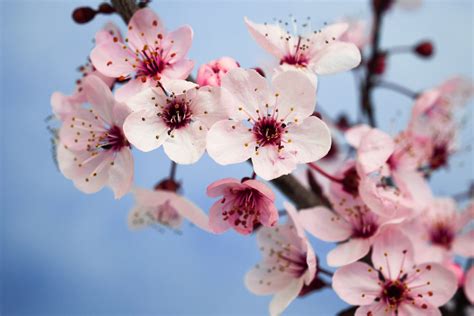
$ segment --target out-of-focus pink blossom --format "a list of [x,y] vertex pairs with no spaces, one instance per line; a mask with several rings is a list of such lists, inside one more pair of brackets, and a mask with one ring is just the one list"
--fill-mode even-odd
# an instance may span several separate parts
[[207,195],[211,197],[218,197],[222,196],[211,208],[209,218],[209,225],[214,233],[221,233],[231,228],[242,234],[248,234],[252,232],[255,226],[261,224],[268,227],[276,226],[278,219],[278,211],[274,204],[275,196],[271,189],[261,182],[257,180],[250,179],[241,181],[231,178],[225,178],[209,185],[207,189]]
[[348,23],[348,28],[339,38],[340,41],[345,42],[352,43],[358,47],[360,51],[367,45],[369,41],[369,37],[367,31],[367,25],[366,21],[350,18],[345,18],[342,22]]
[[266,180],[270,180],[289,173],[296,169],[297,163],[306,163],[318,160],[326,155],[330,148],[331,138],[329,130],[325,123],[315,116],[311,116],[314,111],[316,96],[316,91],[310,79],[305,75],[297,71],[287,71],[274,76],[271,89],[266,80],[255,71],[238,68],[229,72],[222,80],[222,95],[219,106],[226,109],[228,118],[220,121],[213,125],[208,134],[207,143],[207,149],[210,156],[218,163],[224,165],[243,162],[251,158],[255,173]]
[[208,223],[208,217],[200,208],[193,203],[182,196],[170,191],[162,190],[149,190],[135,187],[132,191],[136,201],[135,205],[129,214],[128,219],[128,224],[130,228],[134,230],[144,228],[153,225],[160,225],[174,229],[179,229],[182,224],[184,218],[188,220],[200,228],[206,231],[210,231]]
[[209,62],[209,63],[201,65],[198,71],[196,82],[201,86],[220,86],[222,77],[229,71],[235,68],[240,67],[238,62],[233,59],[229,57],[221,57],[221,58]]
[[474,266],[470,266],[472,267],[467,271],[464,284],[464,291],[466,296],[471,304],[474,304]]
[[257,234],[257,242],[262,255],[262,261],[246,274],[245,279],[245,285],[251,292],[257,295],[274,295],[269,307],[270,316],[276,316],[281,314],[287,307],[300,293],[304,285],[309,285],[315,277],[317,268],[316,256],[310,244],[304,234],[304,231],[298,219],[296,209],[291,205],[285,202],[285,207],[288,213],[288,220],[286,224],[272,228],[264,227],[260,228]]
[[164,88],[167,92],[167,96],[161,88],[147,88],[125,101],[134,112],[125,120],[124,127],[125,134],[131,143],[140,150],[147,152],[155,149],[163,145],[165,152],[170,159],[180,164],[191,164],[200,159],[206,149],[206,137],[208,130],[216,121],[224,118],[225,116],[221,109],[217,108],[217,103],[215,99],[219,99],[220,91],[214,87],[203,87],[199,89],[194,83],[182,80],[169,80]]
[[[388,224],[401,221],[398,219],[394,220],[382,217],[371,211],[358,194],[358,176],[355,170],[355,162],[348,162],[345,166],[336,173],[335,177],[347,179],[348,183],[353,183],[353,187],[349,189],[340,184],[335,182],[331,182],[328,196],[334,209],[334,212],[322,206],[301,210],[298,214],[304,228],[310,233],[320,239],[329,242],[342,242],[333,250],[328,253],[327,261],[330,266],[342,266],[354,262],[367,255],[373,243]],[[353,180],[349,180],[350,177],[357,177]]]
[[416,265],[413,260],[414,251],[408,237],[395,230],[388,230],[373,244],[372,259],[373,266],[360,262],[356,262],[338,269],[333,276],[333,288],[340,298],[352,305],[360,305],[356,311],[355,316],[378,315],[418,316],[425,315],[441,315],[437,307],[445,304],[455,293],[457,289],[457,281],[453,273],[438,263],[424,263]]
[[59,139],[60,143],[57,148],[57,156],[59,167],[65,177],[72,180],[77,188],[86,193],[93,193],[101,190],[106,184],[115,192],[115,198],[120,198],[129,191],[133,180],[133,158],[130,149],[130,145],[123,132],[123,122],[130,111],[125,104],[120,103],[115,100],[108,86],[100,79],[93,75],[89,75],[84,79],[83,88],[85,96],[91,108],[78,108],[72,111],[65,119],[59,131]]
[[[72,111],[78,108],[87,101],[83,88],[83,81],[86,76],[92,74],[101,79],[107,86],[112,87],[116,81],[115,78],[106,76],[101,73],[89,62],[84,65],[80,66],[79,70],[82,75],[82,78],[76,81],[76,89],[72,95],[65,95],[60,92],[54,92],[51,97],[51,104],[54,115],[59,119],[64,120],[67,115]],[[95,38],[96,44],[100,44],[110,42],[112,42],[114,37],[121,39],[121,35],[117,26],[114,23],[110,22],[104,26],[104,28],[97,33]]]
[[193,61],[186,59],[186,55],[192,44],[193,30],[188,26],[183,26],[172,32],[167,32],[159,17],[150,9],[145,8],[136,11],[129,23],[126,44],[116,38],[111,42],[98,44],[93,50],[90,55],[93,65],[102,73],[111,77],[122,79],[134,77],[116,92],[117,99],[122,101],[132,96],[146,87],[156,87],[163,77],[171,79],[185,79],[190,73],[194,65]]
[[345,23],[338,23],[327,26],[318,31],[310,31],[305,34],[290,34],[281,24],[256,24],[245,17],[245,22],[251,35],[261,47],[278,59],[281,66],[279,71],[283,70],[294,69],[302,70],[306,73],[313,73],[319,75],[330,74],[349,70],[359,65],[361,58],[360,50],[352,43],[341,41],[340,38],[347,30],[349,26]]
[[463,256],[467,258],[474,257],[474,231],[469,224],[474,218],[474,203],[472,203],[462,212],[458,211],[455,201],[449,198],[437,198],[431,200],[426,209],[417,217],[402,226],[404,230],[411,239],[415,249],[415,261],[420,262],[428,260],[442,263],[447,260],[451,260],[453,255]]
[[464,285],[465,277],[465,273],[461,265],[453,261],[449,260],[450,261],[444,262],[444,266],[452,272],[453,272],[456,277],[458,284],[459,287],[462,287]]

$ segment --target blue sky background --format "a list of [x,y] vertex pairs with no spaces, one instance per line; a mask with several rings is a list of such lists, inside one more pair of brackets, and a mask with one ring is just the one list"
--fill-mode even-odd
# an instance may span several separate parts
[[[49,97],[53,91],[71,92],[78,77],[76,67],[85,62],[92,45],[93,34],[111,17],[100,16],[87,25],[77,25],[69,18],[73,8],[82,5],[96,5],[101,1],[0,1],[0,88],[1,100],[0,149],[0,227],[1,231],[0,276],[0,314],[8,315],[264,315],[271,297],[258,297],[248,293],[243,284],[243,275],[260,259],[254,237],[244,237],[231,232],[216,237],[185,224],[182,236],[169,231],[162,233],[152,230],[129,232],[126,223],[127,214],[133,202],[130,195],[117,202],[108,189],[93,195],[82,194],[58,172],[51,158],[49,135],[44,120],[50,113]],[[151,7],[157,11],[170,30],[187,23],[193,27],[195,35],[190,55],[198,65],[223,55],[234,56],[245,68],[268,63],[268,57],[249,35],[243,23],[244,16],[260,22],[287,17],[291,13],[300,18],[311,16],[313,25],[319,27],[344,15],[368,17],[368,4],[358,1],[303,1],[281,2],[153,1]],[[425,38],[433,39],[437,55],[431,61],[421,60],[410,54],[394,56],[390,61],[386,77],[416,90],[436,85],[455,73],[473,77],[473,3],[467,0],[427,2],[417,11],[394,10],[387,16],[383,34],[383,47],[410,44]],[[207,210],[213,201],[205,196],[206,185],[223,176],[243,177],[251,173],[247,164],[221,167],[206,157],[193,166],[178,167],[178,178],[183,180],[185,195]],[[348,73],[320,78],[319,101],[331,115],[345,110],[355,117],[357,100],[352,75]],[[392,134],[399,131],[406,122],[412,101],[391,91],[379,90],[375,95],[379,125]],[[442,170],[432,178],[433,190],[439,194],[451,194],[464,191],[473,174],[473,153],[463,152],[453,159],[448,173]],[[287,315],[333,315],[346,305],[331,291],[322,291],[294,302],[287,310]],[[169,163],[161,149],[147,154],[135,152],[136,184],[149,188],[168,173]],[[316,250],[325,266],[325,255],[332,246],[311,239]],[[473,143],[472,109],[468,125],[463,132],[463,140]],[[279,195],[278,205],[284,200]]]

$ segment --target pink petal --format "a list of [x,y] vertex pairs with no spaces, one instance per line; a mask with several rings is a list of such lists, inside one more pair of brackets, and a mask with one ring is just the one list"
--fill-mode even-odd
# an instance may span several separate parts
[[59,137],[62,144],[67,146],[70,150],[87,150],[89,144],[90,146],[90,134],[97,134],[105,132],[104,122],[92,111],[82,108],[78,108],[77,110],[69,114],[61,126],[59,133]]
[[474,257],[474,230],[472,230],[468,232],[463,234],[458,235],[455,239],[452,245],[452,249],[455,254],[461,256],[468,258]]
[[161,74],[166,77],[172,79],[185,79],[188,77],[192,70],[194,66],[194,62],[191,60],[185,59],[181,59],[175,63],[168,66],[163,70]]
[[112,116],[113,114],[112,124],[117,126],[118,127],[123,128],[123,125],[126,118],[130,115],[132,111],[131,110],[126,104],[122,103],[115,103],[115,107],[114,105]]
[[127,36],[130,47],[134,50],[142,50],[145,45],[152,46],[156,46],[155,41],[159,41],[158,35],[160,34],[164,35],[164,27],[160,19],[156,13],[152,10],[148,8],[137,10],[132,17],[129,23]]
[[119,199],[124,195],[129,192],[133,182],[134,166],[133,157],[129,148],[125,148],[116,154],[114,161],[114,165],[109,168],[109,175],[108,184],[114,192],[116,199]]
[[381,287],[378,283],[378,272],[366,263],[359,262],[355,262],[338,269],[333,275],[332,286],[334,290],[341,299],[352,305],[370,305],[381,292]]
[[332,44],[334,40],[338,40],[349,28],[349,24],[343,22],[331,24],[322,28],[319,32],[314,32],[309,35],[310,43],[308,46],[310,51],[308,53],[309,55],[314,57],[319,52],[325,48],[330,43]]
[[391,280],[395,280],[403,271],[406,271],[413,266],[414,258],[413,246],[407,236],[397,229],[386,229],[383,233],[379,234],[374,242],[372,252],[372,260],[373,264],[376,269],[381,269],[381,271],[385,277]]
[[302,122],[302,120],[310,116],[314,111],[316,104],[316,88],[308,77],[300,71],[285,71],[274,76],[272,82],[273,90],[278,96],[277,100],[278,116],[285,119],[285,122]]
[[467,272],[465,276],[464,291],[471,304],[474,304],[474,266],[471,266],[471,267]]
[[218,163],[224,165],[243,162],[250,158],[254,151],[256,145],[253,134],[249,132],[247,127],[241,122],[237,122],[228,120],[223,120],[214,124],[209,131],[207,137],[207,149],[210,156],[213,159]]
[[187,199],[183,197],[172,192],[167,192],[165,191],[160,193],[165,196],[169,194],[169,199],[170,203],[176,210],[179,214],[198,227],[204,231],[211,232],[211,228],[209,226],[209,217],[205,214],[203,210],[193,203]]
[[271,201],[275,201],[275,196],[273,192],[270,187],[269,187],[260,181],[252,179],[248,179],[250,180],[246,180],[243,184],[258,191]]
[[223,206],[223,203],[219,200],[213,204],[209,212],[209,226],[211,231],[217,234],[223,233],[224,232],[228,230],[231,226],[229,222],[225,220],[223,220],[222,210]]
[[311,62],[311,68],[319,75],[331,74],[349,70],[358,66],[361,61],[361,55],[359,49],[353,43],[335,42],[330,44],[317,54]]
[[275,294],[270,304],[269,308],[270,316],[276,316],[280,315],[299,294],[303,286],[303,279],[296,279],[290,283],[283,289]]
[[[125,102],[130,109],[135,112],[142,110],[156,110],[157,106],[162,106],[166,104],[167,97],[160,88],[150,87],[140,91],[136,91],[136,94],[127,98]],[[137,84],[141,83],[141,81],[137,79]],[[170,88],[166,88],[167,90]]]
[[347,141],[352,147],[357,148],[358,148],[360,143],[362,139],[366,134],[372,130],[373,129],[369,126],[365,124],[361,124],[353,127],[349,129],[345,132],[345,137]]
[[331,136],[328,126],[321,120],[313,115],[305,119],[298,125],[290,125],[288,128],[288,132],[284,137],[284,141],[286,141],[284,150],[291,153],[295,158],[298,163],[307,163],[316,161],[324,157],[329,151],[331,147]]
[[412,273],[409,273],[406,282],[409,289],[410,287],[410,293],[412,293],[413,297],[418,297],[422,296],[422,301],[426,302],[429,305],[436,306],[440,306],[445,304],[452,298],[456,291],[458,286],[455,274],[440,264],[436,263],[425,263],[415,266],[417,270]]
[[266,113],[266,109],[265,104],[273,104],[274,96],[272,96],[265,78],[263,77],[254,70],[245,70],[241,68],[236,68],[227,73],[222,80],[221,87],[225,89],[232,98],[224,101],[223,105],[227,108],[231,118],[236,119],[247,119],[250,117],[257,121],[258,113]]
[[351,225],[341,217],[328,209],[324,207],[315,207],[313,208],[301,210],[298,214],[300,221],[307,232],[322,240],[330,242],[341,241],[348,239],[352,233]]
[[158,117],[156,115],[154,111],[141,110],[133,113],[128,116],[124,123],[123,128],[125,135],[130,143],[131,143],[140,150],[146,152],[156,149],[164,143],[169,137],[167,133],[168,128],[162,120]]
[[436,307],[429,304],[426,304],[426,308],[422,308],[421,305],[424,303],[420,303],[416,305],[414,305],[410,303],[404,303],[406,304],[401,304],[398,309],[398,314],[402,316],[402,315],[413,316],[440,316],[442,315],[439,309]]
[[334,249],[328,253],[327,258],[327,262],[329,266],[337,267],[349,264],[354,262],[365,256],[369,252],[371,244],[368,239],[357,238],[353,238],[348,241],[344,243],[340,244]]
[[210,197],[216,197],[221,196],[227,194],[229,189],[243,186],[240,182],[240,181],[234,178],[225,178],[214,182],[207,187],[207,195]]
[[384,165],[394,150],[395,144],[391,136],[377,129],[372,129],[362,138],[357,151],[357,161],[364,173],[370,173],[377,170]]
[[[373,304],[360,306],[356,311],[354,316],[368,316],[366,315],[375,316],[392,316],[390,309],[387,313],[387,304],[383,301],[381,301],[377,303],[374,302]],[[403,314],[398,314],[401,316],[406,316]]]
[[134,71],[133,65],[135,61],[136,56],[127,48],[124,49],[124,44],[119,42],[105,42],[95,47],[92,51],[90,55],[91,60],[95,68],[101,73],[106,76],[115,78],[126,77]]
[[193,31],[191,27],[186,25],[181,27],[174,31],[166,35],[163,44],[163,48],[167,57],[165,57],[168,63],[173,64],[179,61],[185,57],[189,50],[191,46],[193,37]]
[[282,59],[288,52],[288,45],[285,39],[288,35],[286,31],[282,29],[279,25],[267,24],[258,24],[251,21],[245,17],[244,20],[248,30],[255,41],[267,51],[279,59]]
[[222,89],[213,87],[203,87],[198,90],[195,89],[191,89],[186,92],[186,98],[192,99],[190,107],[194,117],[204,124],[209,128],[215,123],[219,121],[227,118],[225,110],[219,103],[221,99],[222,93]]
[[296,169],[296,163],[295,158],[288,153],[283,151],[279,151],[277,147],[270,145],[258,148],[257,152],[253,153],[252,158],[252,162],[254,169],[255,173],[262,178],[268,181],[290,173]]
[[50,102],[52,107],[52,110],[55,116],[61,120],[65,120],[68,115],[72,112],[76,111],[81,105],[81,104],[85,102],[83,95],[76,94],[71,96],[67,96],[59,92],[54,92],[51,96]]
[[244,283],[248,290],[254,294],[259,295],[266,295],[273,294],[280,291],[288,285],[293,279],[290,275],[285,273],[281,273],[272,269],[275,264],[274,262],[267,262],[263,261],[247,272],[245,276]]
[[120,87],[115,91],[115,97],[118,101],[122,102],[126,102],[129,99],[133,97],[146,88],[150,86],[150,81],[148,80],[144,83],[141,79],[137,78],[136,79],[132,79]]
[[196,162],[203,156],[206,146],[206,141],[207,127],[197,121],[196,121],[187,126],[179,129],[173,130],[163,145],[165,152],[170,159],[180,164],[191,164]]
[[115,100],[110,89],[102,80],[97,77],[93,75],[88,75],[83,81],[83,87],[86,98],[88,102],[92,105],[92,109],[106,122],[110,124],[113,120],[113,109],[115,104]]

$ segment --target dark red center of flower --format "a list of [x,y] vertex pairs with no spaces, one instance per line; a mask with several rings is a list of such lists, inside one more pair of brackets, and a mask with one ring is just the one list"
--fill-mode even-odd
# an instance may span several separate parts
[[192,113],[189,106],[185,101],[175,100],[171,100],[163,110],[161,114],[162,118],[167,126],[172,130],[187,126],[191,121]]
[[358,196],[358,190],[360,179],[356,170],[355,166],[353,166],[344,173],[342,181],[342,186],[344,191],[349,194],[353,195],[354,197]]
[[127,146],[131,146],[130,145],[125,136],[122,130],[122,129],[115,125],[108,129],[109,130],[105,133],[105,137],[101,138],[99,142],[98,147],[106,150],[120,151],[123,147]]
[[451,228],[447,225],[443,223],[438,223],[431,231],[430,239],[433,244],[443,247],[447,249],[450,249],[455,236],[455,234]]
[[361,225],[358,226],[353,228],[353,234],[352,236],[356,238],[368,238],[374,235],[378,228],[378,225],[375,223],[370,221],[364,222],[363,217],[361,217]]
[[385,284],[384,287],[382,295],[384,300],[390,305],[397,305],[406,298],[407,293],[407,289],[405,284],[398,280],[396,281],[390,281]]
[[429,163],[432,170],[435,170],[443,166],[447,165],[447,164],[449,153],[448,149],[446,144],[442,144],[440,145],[436,145],[433,150]]
[[286,127],[285,124],[278,122],[275,118],[271,117],[263,117],[258,120],[255,124],[253,128],[253,132],[256,138],[257,144],[262,147],[268,145],[275,145],[279,147],[281,146],[281,139]]
[[306,67],[308,63],[308,59],[305,56],[301,55],[288,55],[284,57],[283,57],[280,62],[280,65],[285,64],[287,64],[302,67]]
[[157,80],[159,76],[158,76],[165,68],[168,64],[162,59],[161,54],[154,50],[150,49],[146,47],[141,51],[141,55],[142,59],[137,69],[137,74],[136,72],[137,77],[142,77],[145,81],[147,77],[156,77]]
[[[253,189],[248,188],[240,190],[233,192],[234,198],[232,202],[232,208],[228,211],[223,211],[223,219],[226,221],[232,221],[233,226],[241,226],[247,229],[252,228],[259,223],[259,210],[257,210],[258,201],[261,197],[260,193]],[[224,199],[220,202],[224,203],[227,201]]]

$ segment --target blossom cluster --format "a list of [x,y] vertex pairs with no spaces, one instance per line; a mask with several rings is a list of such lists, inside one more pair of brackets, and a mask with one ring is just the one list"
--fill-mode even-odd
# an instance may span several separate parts
[[[259,68],[245,68],[233,58],[225,56],[200,66],[195,80],[190,76],[195,63],[187,57],[193,38],[193,29],[188,25],[169,32],[157,14],[147,7],[135,12],[129,23],[126,37],[111,23],[97,33],[89,64],[80,69],[83,75],[70,97],[56,91],[51,98],[53,113],[60,122],[57,143],[57,160],[60,171],[83,193],[93,193],[109,186],[117,199],[131,192],[137,203],[128,215],[131,230],[154,226],[179,230],[185,218],[206,232],[219,234],[231,229],[245,236],[255,232],[263,260],[246,274],[244,283],[250,291],[258,295],[274,295],[269,307],[270,315],[280,315],[294,299],[324,287],[332,287],[339,297],[349,304],[359,306],[355,315],[439,315],[438,308],[450,300],[459,287],[465,286],[466,297],[472,302],[474,294],[474,269],[466,273],[456,265],[455,258],[474,258],[474,232],[470,223],[474,218],[474,202],[462,210],[452,198],[434,196],[429,185],[429,175],[447,165],[450,157],[459,149],[457,142],[461,123],[456,115],[474,91],[472,83],[467,79],[455,78],[417,95],[409,122],[404,130],[393,136],[380,129],[364,124],[352,124],[337,140],[338,129],[332,121],[316,112],[319,76],[357,69],[361,63],[361,52],[369,41],[363,21],[346,20],[325,26],[319,30],[307,30],[302,34],[289,32],[283,24],[256,23],[245,17],[244,22],[252,38],[276,60],[275,66],[265,73]],[[174,164],[195,164],[206,152],[217,164],[226,165],[248,162],[253,172],[251,177],[221,179],[208,185],[207,196],[217,199],[207,213],[179,193],[180,184],[172,176],[162,181],[152,190],[135,187],[133,153],[154,151],[160,147]],[[273,190],[266,182],[294,173],[301,164],[317,183],[326,182],[320,193],[325,198],[326,204],[297,210],[291,203],[284,203],[286,212],[278,212]],[[320,276],[331,273],[323,269],[306,233],[326,242],[338,243],[325,259],[328,265],[337,269],[331,282]],[[331,155],[343,142],[350,148],[347,155]],[[279,222],[282,215],[287,217],[286,223]],[[335,171],[333,176],[323,169]]]

